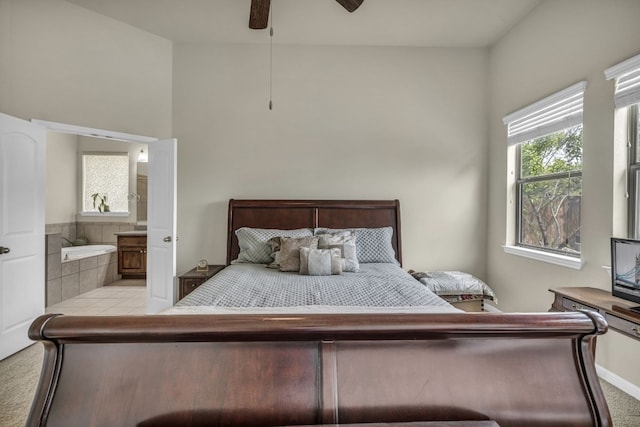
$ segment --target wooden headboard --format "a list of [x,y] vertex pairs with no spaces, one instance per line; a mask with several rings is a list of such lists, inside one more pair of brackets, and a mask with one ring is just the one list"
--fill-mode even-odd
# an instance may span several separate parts
[[242,227],[273,229],[288,229],[325,227],[330,228],[375,228],[391,226],[393,230],[392,244],[398,261],[402,264],[400,222],[400,209],[398,200],[380,200],[376,201],[366,200],[244,200],[230,199],[229,204],[228,218],[227,265],[238,256],[239,248],[235,231]]

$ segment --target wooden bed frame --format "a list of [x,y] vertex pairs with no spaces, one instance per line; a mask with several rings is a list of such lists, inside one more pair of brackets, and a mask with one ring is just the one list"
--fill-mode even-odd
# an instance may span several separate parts
[[[259,200],[246,200],[230,199],[228,207],[227,253],[226,265],[238,257],[239,250],[238,242],[235,232],[242,227],[277,229],[313,228],[324,227],[337,229],[367,227],[371,228],[384,227],[389,227],[393,228],[392,246],[398,261],[402,266],[401,224],[400,215],[400,204],[398,200]],[[484,301],[480,300],[455,302],[451,304],[464,311],[477,312],[484,311]]]
[[238,256],[239,248],[235,231],[242,227],[278,229],[317,228],[322,227],[339,229],[344,228],[357,228],[361,227],[376,228],[389,226],[393,228],[392,245],[395,251],[396,258],[402,265],[400,217],[400,206],[398,200],[367,201],[305,200],[240,200],[232,199],[229,201],[227,243],[227,265]]
[[[567,312],[526,314],[455,313],[438,314],[361,314],[80,316],[42,315],[30,326],[29,337],[45,345],[43,366],[27,426],[152,426],[167,425],[194,426],[358,425],[362,424],[426,426],[611,426],[610,416],[595,370],[592,349],[597,335],[604,333],[608,326],[600,314]],[[238,251],[233,231],[242,225],[267,228],[394,226],[397,257],[400,261],[399,202],[230,201],[228,262]]]
[[45,344],[43,369],[27,426],[150,426],[159,425],[194,426],[252,426],[424,422],[435,422],[474,421],[493,422],[501,426],[611,426],[610,416],[597,377],[589,345],[607,326],[597,313],[489,314],[483,312],[421,315],[242,315],[176,315],[79,317],[48,314],[37,319],[30,328],[30,337]]

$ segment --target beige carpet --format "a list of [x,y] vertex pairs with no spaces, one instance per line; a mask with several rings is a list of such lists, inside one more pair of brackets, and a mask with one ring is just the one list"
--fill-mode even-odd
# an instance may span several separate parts
[[24,426],[29,412],[39,378],[43,357],[43,347],[42,343],[36,343],[0,362],[0,427],[13,427]]
[[[13,427],[24,426],[27,418],[38,380],[43,357],[43,347],[41,343],[37,343],[0,362],[0,427]],[[607,400],[612,417],[614,427],[640,427],[640,402],[606,382],[601,380],[603,390]]]
[[601,380],[601,385],[607,401],[612,418],[614,427],[636,427],[640,426],[640,401],[639,401],[610,384],[605,381]]

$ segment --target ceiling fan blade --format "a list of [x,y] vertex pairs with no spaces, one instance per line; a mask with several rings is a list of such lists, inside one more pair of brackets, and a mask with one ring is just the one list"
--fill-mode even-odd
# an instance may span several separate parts
[[251,5],[249,23],[249,28],[254,29],[264,29],[267,27],[269,16],[270,0],[251,0]]
[[363,2],[363,0],[335,0],[344,7],[348,12],[352,12],[356,10]]

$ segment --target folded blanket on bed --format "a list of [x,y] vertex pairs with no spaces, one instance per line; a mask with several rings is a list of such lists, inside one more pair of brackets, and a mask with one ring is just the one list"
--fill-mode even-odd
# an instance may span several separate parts
[[497,298],[494,292],[485,282],[470,274],[459,271],[443,271],[417,272],[410,270],[409,272],[415,279],[419,281],[431,291],[440,296],[456,296],[457,300],[489,299],[497,303]]

